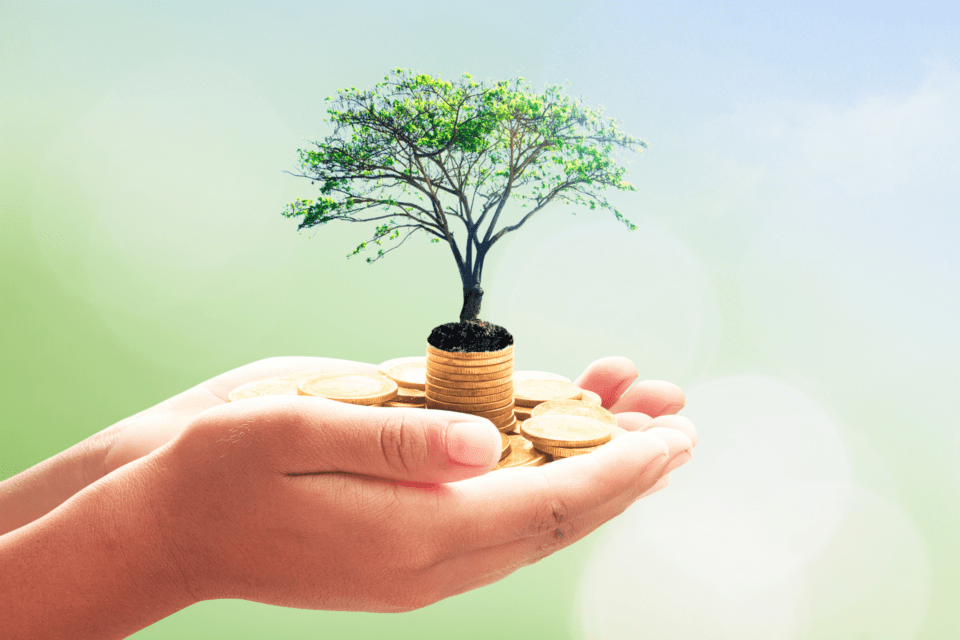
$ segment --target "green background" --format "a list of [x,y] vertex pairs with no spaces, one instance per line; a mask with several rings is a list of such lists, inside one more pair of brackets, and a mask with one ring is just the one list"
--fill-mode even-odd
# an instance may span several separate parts
[[455,319],[460,303],[459,280],[447,248],[414,241],[374,266],[343,258],[370,230],[332,226],[301,234],[279,213],[285,202],[313,195],[309,184],[281,172],[294,167],[296,149],[327,134],[323,98],[347,86],[370,88],[391,68],[496,79],[522,75],[536,87],[571,80],[569,91],[621,121],[623,130],[649,140],[652,150],[633,158],[628,179],[639,191],[610,197],[640,229],[633,233],[593,212],[547,211],[493,251],[487,263],[483,317],[508,327],[517,337],[517,368],[550,370],[574,377],[595,357],[626,354],[644,377],[672,380],[685,388],[701,437],[694,461],[675,475],[670,489],[636,506],[592,537],[492,586],[402,616],[298,611],[230,601],[198,604],[141,632],[137,638],[490,638],[938,638],[959,637],[960,421],[957,417],[960,203],[960,18],[950,4],[559,2],[305,4],[295,3],[1,3],[0,8],[0,478],[8,478],[119,420],[228,369],[272,355],[319,355],[373,362],[420,353],[431,326]]

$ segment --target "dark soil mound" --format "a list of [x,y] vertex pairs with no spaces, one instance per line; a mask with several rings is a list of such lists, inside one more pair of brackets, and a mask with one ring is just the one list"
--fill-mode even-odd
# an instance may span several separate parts
[[498,351],[506,348],[514,343],[513,336],[503,327],[481,320],[449,323],[435,327],[427,339],[429,344],[437,349],[453,352],[481,352]]

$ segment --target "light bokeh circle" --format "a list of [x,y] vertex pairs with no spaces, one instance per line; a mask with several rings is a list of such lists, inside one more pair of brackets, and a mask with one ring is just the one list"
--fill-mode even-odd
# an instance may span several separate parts
[[[716,380],[690,389],[685,414],[695,422],[702,435],[693,461],[675,474],[672,486],[657,497],[640,503],[610,524],[588,563],[581,585],[584,630],[587,638],[789,638],[806,624],[807,610],[802,588],[797,585],[797,574],[830,542],[846,513],[850,489],[850,470],[838,423],[816,401],[797,388],[774,379],[757,376],[741,376]],[[689,615],[695,605],[697,616]]]

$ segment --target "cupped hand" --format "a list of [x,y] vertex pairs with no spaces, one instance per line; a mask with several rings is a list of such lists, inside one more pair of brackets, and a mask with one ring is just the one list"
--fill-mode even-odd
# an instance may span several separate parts
[[153,516],[163,533],[164,556],[173,558],[183,582],[179,587],[195,599],[238,598],[291,607],[385,612],[410,610],[499,579],[574,542],[619,513],[658,483],[671,448],[660,436],[645,431],[624,435],[589,455],[560,460],[539,468],[512,468],[489,473],[499,459],[500,435],[488,420],[453,412],[354,406],[311,397],[275,396],[246,400],[205,411],[149,460],[159,472],[151,483]]
[[[118,423],[102,433],[109,442],[103,464],[103,475],[147,454],[167,443],[182,431],[191,420],[204,411],[227,403],[230,391],[245,383],[270,377],[277,377],[312,371],[346,372],[376,374],[376,365],[339,359],[312,357],[275,357],[260,360],[219,375]],[[682,391],[671,383],[656,381],[640,382],[623,395],[637,377],[637,369],[627,358],[610,357],[595,361],[589,366],[577,381],[580,386],[600,394],[604,405],[616,412],[630,412],[619,417],[622,426],[629,430],[663,426],[679,430],[696,443],[696,434],[692,424],[686,419],[650,421],[658,416],[674,414],[683,407],[685,399]]]
[[[588,455],[560,460],[539,468],[511,468],[488,474],[499,458],[500,436],[489,421],[464,414],[430,410],[362,407],[307,397],[279,396],[250,399],[202,411],[153,457],[160,474],[153,505],[186,590],[194,599],[237,598],[300,608],[378,611],[409,610],[493,582],[582,538],[641,497],[664,487],[668,472],[689,460],[696,437],[692,424],[669,413],[682,407],[683,392],[667,383],[639,383],[626,393],[637,373],[628,359],[609,358],[591,364],[577,383],[600,394],[630,432]],[[221,393],[244,381],[240,377],[222,382]]]

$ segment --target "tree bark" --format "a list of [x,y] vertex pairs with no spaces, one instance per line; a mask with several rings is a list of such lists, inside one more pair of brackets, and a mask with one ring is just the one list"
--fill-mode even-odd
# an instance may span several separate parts
[[477,282],[469,287],[465,286],[463,290],[464,302],[460,314],[460,322],[464,322],[476,320],[479,315],[483,293],[483,290]]

